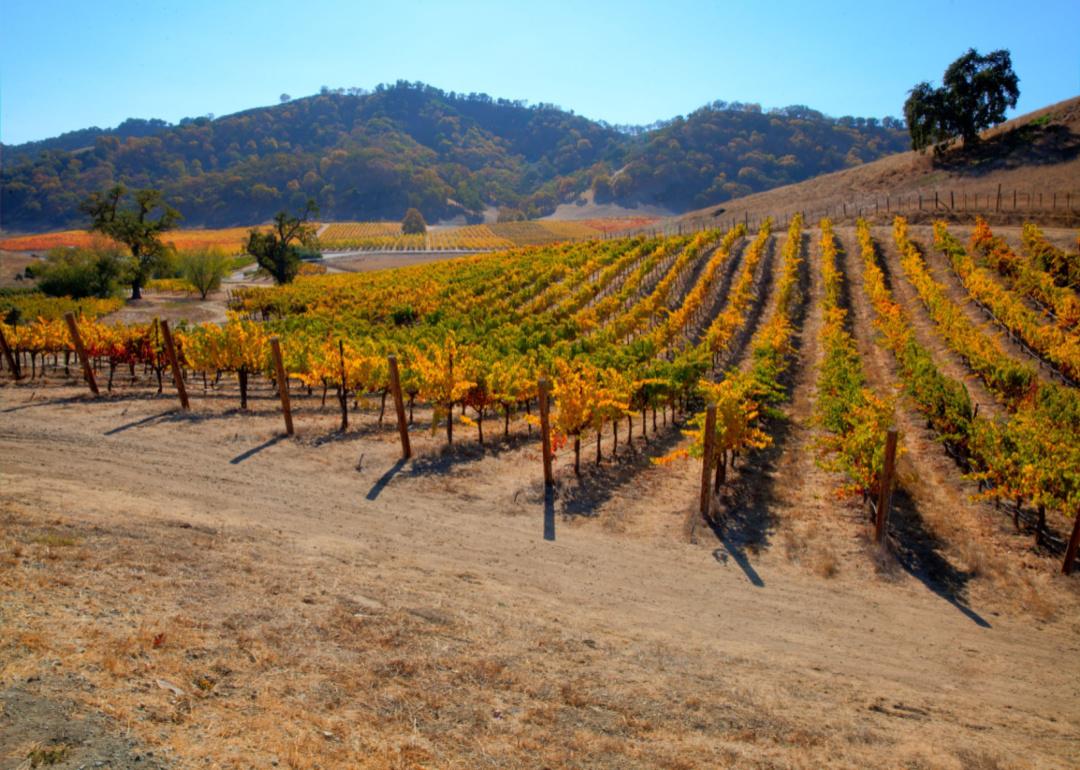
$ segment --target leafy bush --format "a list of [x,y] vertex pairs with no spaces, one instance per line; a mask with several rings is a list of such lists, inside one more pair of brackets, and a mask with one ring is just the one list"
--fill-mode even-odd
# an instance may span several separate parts
[[54,249],[50,251],[44,263],[35,267],[34,274],[38,279],[38,286],[44,294],[51,296],[69,296],[76,299],[91,297],[105,298],[113,296],[129,276],[131,259],[119,246],[102,244],[94,246],[70,249]]

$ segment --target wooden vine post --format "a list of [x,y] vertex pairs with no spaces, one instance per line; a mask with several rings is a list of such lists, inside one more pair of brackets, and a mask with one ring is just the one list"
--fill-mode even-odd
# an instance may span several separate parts
[[348,428],[348,413],[346,372],[345,367],[343,341],[339,339],[339,362],[340,384],[338,396],[341,413],[341,432],[345,432]]
[[884,463],[875,524],[875,542],[882,543],[885,537],[888,514],[891,503],[893,482],[895,471],[895,461],[898,432],[895,427],[890,427],[887,432]]
[[403,396],[401,386],[397,359],[396,355],[389,355],[388,360],[390,379],[390,385],[394,401],[402,450],[402,459],[408,460],[411,456],[411,450]]
[[171,331],[167,320],[160,320],[160,326],[168,360],[172,371],[174,381],[178,394],[182,410],[186,411],[190,409],[189,399],[187,394],[182,372],[180,368]]
[[1069,575],[1072,573],[1078,550],[1080,550],[1080,507],[1078,507],[1070,539],[1067,546],[1062,570],[1064,574]]
[[7,341],[2,328],[0,328],[0,348],[7,362],[8,366],[12,373],[13,378],[17,380],[21,378],[21,373],[20,368]]
[[65,319],[77,354],[82,364],[84,376],[93,395],[98,396],[99,392],[94,373],[79,333],[74,313],[69,312],[65,314]]
[[709,517],[711,510],[711,497],[710,484],[713,461],[715,436],[716,415],[717,405],[713,403],[707,406],[706,414],[703,453],[703,463],[701,479],[700,500],[700,511],[702,516]]
[[542,377],[538,383],[538,394],[541,428],[544,480],[546,486],[554,486],[552,466],[550,426],[549,401],[549,383],[547,379]]
[[271,351],[273,356],[278,387],[287,435],[294,436],[294,430],[291,412],[291,406],[289,394],[288,378],[284,368],[279,337],[275,335],[270,338]]

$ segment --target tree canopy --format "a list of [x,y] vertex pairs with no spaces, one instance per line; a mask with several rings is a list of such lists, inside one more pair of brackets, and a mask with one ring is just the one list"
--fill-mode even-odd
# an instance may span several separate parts
[[141,189],[129,191],[122,185],[116,185],[104,193],[95,192],[81,204],[81,210],[91,218],[90,231],[100,233],[130,248],[132,259],[128,274],[132,290],[132,299],[140,299],[142,287],[166,256],[166,248],[160,239],[161,234],[175,227],[182,218],[178,211],[165,203],[161,191],[154,189]]
[[920,151],[932,146],[938,151],[945,149],[954,139],[961,138],[968,147],[979,142],[979,132],[1004,121],[1007,109],[1015,107],[1019,94],[1019,79],[1012,69],[1010,52],[1003,49],[982,56],[974,49],[970,49],[946,68],[940,89],[922,81],[913,87],[903,108],[913,148]]
[[318,215],[319,209],[314,200],[309,199],[299,215],[291,215],[285,210],[279,211],[274,218],[274,228],[266,233],[253,228],[250,232],[246,251],[255,258],[259,266],[271,275],[277,284],[283,284],[291,282],[297,274],[301,262],[300,251],[297,244],[312,245],[315,240],[315,228],[308,224],[309,217]]
[[423,216],[419,210],[415,208],[409,208],[402,221],[402,231],[404,235],[417,234],[426,234],[426,223]]

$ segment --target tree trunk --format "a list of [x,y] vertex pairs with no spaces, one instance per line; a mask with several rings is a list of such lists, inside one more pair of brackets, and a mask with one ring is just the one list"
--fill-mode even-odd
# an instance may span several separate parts
[[602,426],[597,430],[596,439],[596,465],[600,467],[602,460],[602,450],[601,446]]
[[446,429],[448,445],[452,446],[453,438],[453,403],[451,402],[447,404],[447,413],[446,418],[447,420]]
[[246,367],[242,366],[238,372],[239,385],[241,398],[241,410],[247,410],[247,397],[248,375]]
[[575,475],[580,476],[580,436],[575,434],[574,441],[574,450],[575,454],[574,469]]
[[509,438],[510,410],[511,409],[510,405],[504,405],[504,438]]
[[381,395],[381,403],[378,424],[381,427],[383,423],[386,406],[388,391],[384,389]]
[[479,409],[481,410],[477,410],[478,417],[477,421],[479,442],[481,446],[484,446],[483,423],[483,409]]
[[628,425],[627,444],[630,451],[635,452],[632,439],[633,420],[632,415],[628,414],[627,417]]

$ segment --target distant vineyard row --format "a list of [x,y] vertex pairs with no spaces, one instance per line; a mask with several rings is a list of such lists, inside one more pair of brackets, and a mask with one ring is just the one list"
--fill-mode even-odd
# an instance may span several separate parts
[[404,235],[398,222],[331,223],[325,226],[319,234],[320,245],[325,249],[360,250],[478,250],[509,248],[517,246],[544,245],[560,241],[596,238],[606,233],[625,231],[645,226],[656,220],[639,216],[635,218],[574,221],[526,221],[444,228],[431,228],[425,235]]
[[[357,222],[329,223],[320,230],[320,243],[323,249],[334,250],[484,250],[531,245],[544,245],[560,241],[596,238],[608,233],[628,231],[650,225],[656,219],[647,217],[574,221],[529,221],[430,229],[426,235],[404,235],[398,222]],[[250,227],[180,230],[169,232],[164,239],[180,252],[204,248],[221,248],[231,255],[243,252]],[[43,252],[55,248],[87,247],[102,242],[102,237],[83,230],[67,230],[56,232],[12,237],[0,239],[0,249],[11,251],[30,251]]]

